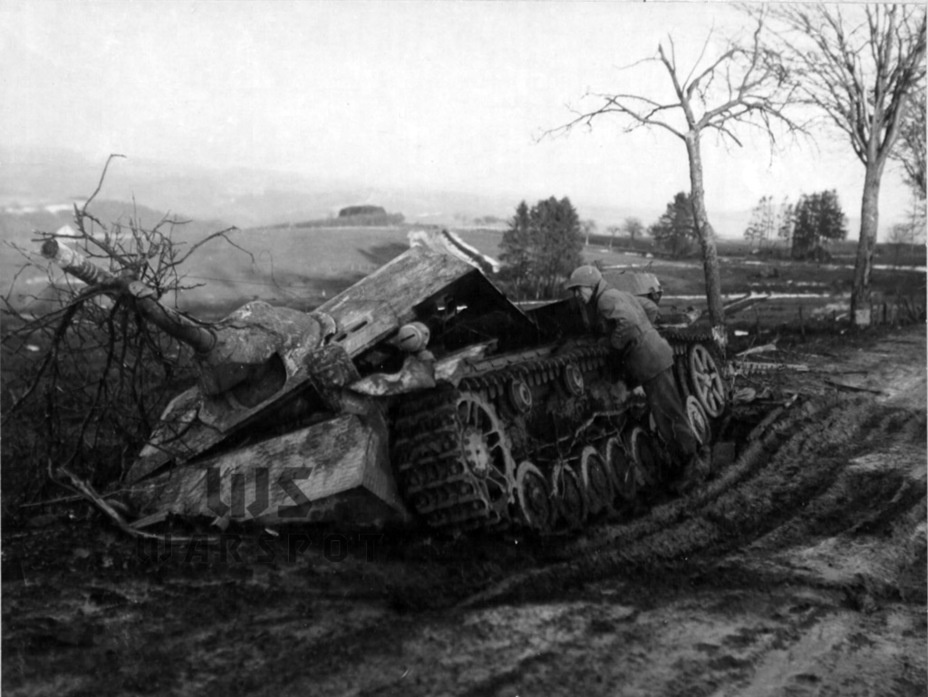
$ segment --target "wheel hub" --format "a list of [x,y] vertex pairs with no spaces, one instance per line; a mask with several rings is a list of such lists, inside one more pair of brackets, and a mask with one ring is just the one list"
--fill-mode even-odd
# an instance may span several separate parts
[[571,363],[566,365],[563,372],[562,379],[564,386],[569,394],[575,396],[579,396],[583,394],[584,390],[584,381],[583,376],[579,368],[575,365]]
[[477,476],[485,479],[489,471],[491,459],[490,452],[483,434],[472,428],[468,428],[463,435],[463,447],[465,460],[470,470]]
[[544,476],[538,468],[529,462],[523,462],[518,467],[516,479],[516,494],[522,517],[527,525],[538,532],[546,532],[550,530],[554,515],[549,486]]

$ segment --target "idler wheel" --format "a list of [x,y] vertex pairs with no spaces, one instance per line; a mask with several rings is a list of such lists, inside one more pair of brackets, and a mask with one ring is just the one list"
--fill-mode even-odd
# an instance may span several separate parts
[[686,399],[685,408],[688,420],[693,431],[702,446],[711,442],[711,426],[710,421],[698,399],[695,396],[691,395]]
[[727,399],[724,381],[716,361],[707,347],[701,344],[693,344],[689,349],[688,357],[689,379],[692,394],[696,397],[708,416],[714,418],[721,416],[727,404]]
[[611,512],[613,499],[615,495],[613,481],[605,460],[595,447],[587,446],[582,449],[580,461],[581,465],[580,471],[583,484],[586,491],[590,515],[596,515],[603,512]]
[[459,396],[456,407],[460,432],[460,446],[461,458],[479,493],[490,512],[489,519],[507,518],[509,493],[514,483],[515,469],[505,431],[492,405],[475,394],[464,393]]
[[532,462],[524,461],[517,467],[515,491],[520,516],[528,527],[537,532],[549,532],[553,527],[556,515],[556,510],[551,494],[551,489],[547,480],[540,470]]
[[606,442],[606,462],[613,477],[615,490],[619,499],[629,503],[634,502],[638,495],[639,483],[634,462],[619,438],[613,437]]
[[565,524],[568,529],[576,529],[582,527],[587,515],[587,504],[580,476],[571,467],[564,465],[560,465],[553,471],[553,478],[552,491],[560,518]]
[[524,380],[516,379],[509,383],[508,390],[508,400],[513,409],[519,414],[525,414],[532,410],[533,402],[533,396],[529,386]]
[[580,369],[575,363],[569,363],[564,366],[562,377],[562,383],[568,394],[575,396],[579,396],[583,394],[584,390],[584,379]]

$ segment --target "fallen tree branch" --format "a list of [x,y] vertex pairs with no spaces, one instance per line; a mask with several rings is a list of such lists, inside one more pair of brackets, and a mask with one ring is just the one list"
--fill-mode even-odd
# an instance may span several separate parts
[[879,395],[883,395],[887,394],[886,391],[859,386],[850,385],[825,378],[824,382],[829,385],[841,389],[858,392],[865,392]]
[[[64,467],[59,467],[56,472],[64,475],[69,480],[69,484],[59,483],[76,491],[82,497],[91,503],[123,532],[132,537],[140,539],[147,539],[185,543],[194,541],[194,538],[184,537],[168,536],[145,532],[137,529],[130,525],[116,509],[94,490],[92,486]],[[213,540],[209,537],[204,538],[197,538],[196,541],[209,543]]]
[[777,350],[776,343],[770,343],[759,346],[752,347],[738,353],[735,357],[741,357],[749,355]]

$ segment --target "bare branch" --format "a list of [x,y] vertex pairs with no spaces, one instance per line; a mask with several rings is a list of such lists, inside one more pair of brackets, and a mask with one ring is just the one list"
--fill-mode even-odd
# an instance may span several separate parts
[[86,214],[86,210],[89,204],[94,200],[101,190],[103,185],[110,162],[115,158],[121,158],[125,159],[125,155],[119,154],[110,154],[108,157],[96,187],[90,196],[85,202],[81,209],[81,213],[82,217]]
[[620,92],[597,95],[597,107],[579,114],[565,125],[548,133],[567,133],[574,127],[581,124],[591,127],[593,121],[606,114],[617,114],[623,121],[623,132],[628,133],[640,128],[655,127],[668,131],[685,142],[688,159],[695,224],[703,250],[710,315],[713,325],[719,327],[724,323],[714,233],[705,208],[700,139],[703,132],[715,132],[723,141],[741,145],[737,129],[743,126],[767,132],[772,148],[776,141],[775,131],[781,128],[792,134],[804,134],[806,126],[788,114],[795,89],[786,79],[786,71],[763,45],[761,37],[765,27],[766,10],[755,14],[756,27],[747,46],[732,41],[706,62],[713,44],[711,31],[702,46],[697,60],[688,71],[681,71],[672,35],[658,46],[656,60],[662,66],[673,89],[674,98],[665,103],[648,93],[630,94]]

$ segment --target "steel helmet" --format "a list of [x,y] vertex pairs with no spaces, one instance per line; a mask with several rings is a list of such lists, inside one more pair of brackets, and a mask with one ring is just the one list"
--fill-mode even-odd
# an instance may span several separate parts
[[653,294],[662,295],[662,288],[659,280],[653,273],[642,274],[645,290],[644,294],[648,295]]
[[571,274],[567,283],[567,288],[570,289],[577,287],[588,287],[595,288],[602,280],[602,274],[596,267],[589,265],[584,265],[575,269]]

